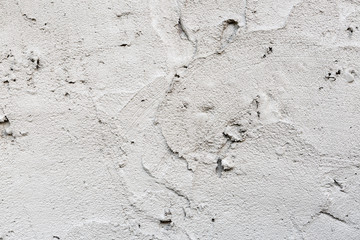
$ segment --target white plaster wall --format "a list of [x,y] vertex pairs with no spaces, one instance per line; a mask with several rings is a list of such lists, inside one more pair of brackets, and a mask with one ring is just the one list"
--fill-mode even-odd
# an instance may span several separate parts
[[360,1],[354,0],[137,0],[0,0],[0,240],[157,239],[317,239],[360,239]]

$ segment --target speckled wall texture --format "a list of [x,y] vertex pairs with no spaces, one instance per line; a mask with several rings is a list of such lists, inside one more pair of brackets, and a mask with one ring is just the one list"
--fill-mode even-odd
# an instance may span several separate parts
[[360,239],[360,0],[354,0],[54,0],[0,0],[0,240],[109,240],[113,239],[204,240],[290,239],[337,240]]

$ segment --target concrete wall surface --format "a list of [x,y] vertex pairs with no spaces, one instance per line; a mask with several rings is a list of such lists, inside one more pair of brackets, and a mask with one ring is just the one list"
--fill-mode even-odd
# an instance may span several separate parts
[[153,239],[204,240],[291,239],[337,240],[360,239],[360,0],[79,0],[0,0],[0,240],[70,240]]

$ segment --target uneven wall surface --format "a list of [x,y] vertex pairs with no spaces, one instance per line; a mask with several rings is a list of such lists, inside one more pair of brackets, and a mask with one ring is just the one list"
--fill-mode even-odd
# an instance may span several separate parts
[[360,239],[360,0],[131,0],[0,0],[0,240],[61,239],[71,240],[86,239],[180,239]]

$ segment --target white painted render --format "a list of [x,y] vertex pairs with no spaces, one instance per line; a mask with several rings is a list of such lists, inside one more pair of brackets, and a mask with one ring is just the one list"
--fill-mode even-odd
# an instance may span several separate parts
[[360,0],[191,0],[0,0],[0,240],[56,240],[165,239],[194,240],[291,239],[337,240],[360,239]]

